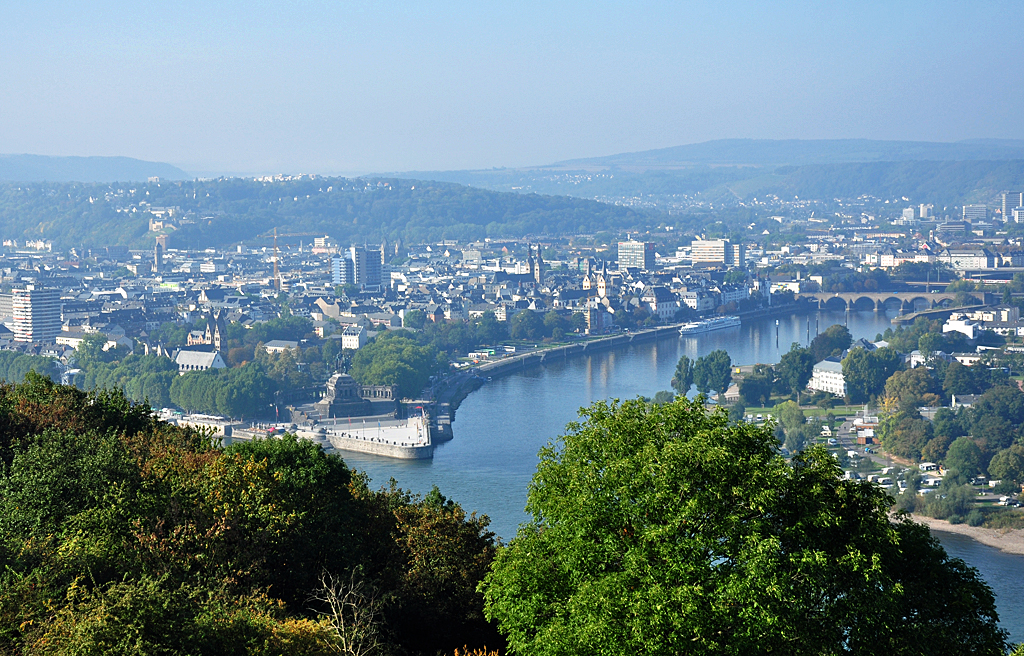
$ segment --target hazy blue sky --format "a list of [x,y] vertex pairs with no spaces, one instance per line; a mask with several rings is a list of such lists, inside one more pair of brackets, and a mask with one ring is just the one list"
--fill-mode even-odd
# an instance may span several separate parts
[[775,138],[866,138],[949,141],[979,137],[1024,138],[1024,46],[1019,17],[1022,2],[863,1],[851,2],[419,2],[88,2],[5,1],[0,26],[0,152],[63,155],[121,155],[171,162],[192,171],[273,172],[353,172],[519,166],[732,137]]

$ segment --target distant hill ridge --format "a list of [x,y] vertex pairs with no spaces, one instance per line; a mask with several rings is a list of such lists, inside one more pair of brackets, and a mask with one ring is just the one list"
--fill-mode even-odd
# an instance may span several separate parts
[[73,156],[59,157],[25,154],[0,154],[0,181],[13,182],[81,182],[85,183],[146,181],[150,176],[170,180],[185,180],[191,178],[185,171],[166,163],[145,161],[127,157],[107,157],[97,156],[83,157]]
[[894,141],[859,139],[815,140],[722,139],[659,149],[561,161],[543,168],[611,167],[653,169],[683,167],[699,165],[738,165],[761,166],[917,161],[1024,160],[1024,140],[980,139],[956,142]]

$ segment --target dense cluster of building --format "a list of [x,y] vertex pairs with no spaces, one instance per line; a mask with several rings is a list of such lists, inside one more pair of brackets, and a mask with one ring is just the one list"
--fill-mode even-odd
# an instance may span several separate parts
[[[581,314],[585,333],[599,333],[617,329],[625,311],[638,322],[670,322],[713,313],[741,314],[765,307],[776,294],[819,292],[829,270],[844,272],[894,268],[906,263],[940,263],[963,276],[1011,273],[1024,265],[1022,243],[999,228],[1024,217],[1020,192],[1006,192],[994,214],[987,206],[966,205],[956,220],[935,217],[931,204],[905,208],[883,225],[872,216],[854,222],[841,215],[829,223],[803,220],[800,240],[752,239],[741,241],[649,233],[610,244],[575,237],[547,238],[538,244],[512,239],[406,245],[399,243],[341,246],[326,236],[206,249],[169,248],[164,222],[174,215],[174,208],[148,208],[157,242],[151,250],[133,250],[123,247],[54,251],[49,243],[4,240],[0,255],[0,347],[64,358],[90,333],[103,333],[109,345],[178,357],[181,372],[222,366],[223,326],[235,321],[246,327],[288,313],[309,317],[319,338],[338,338],[347,349],[359,349],[376,329],[402,327],[407,314],[418,309],[431,321],[468,320],[491,312],[498,321],[511,321],[518,312]],[[172,354],[161,341],[161,326],[192,324],[206,317],[205,333],[190,335],[184,350],[207,355]],[[800,275],[808,267],[817,267],[818,275]]]

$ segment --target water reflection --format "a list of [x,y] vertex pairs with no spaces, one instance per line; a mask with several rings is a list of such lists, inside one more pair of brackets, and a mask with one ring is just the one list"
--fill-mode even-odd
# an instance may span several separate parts
[[[527,519],[524,509],[528,484],[536,468],[538,449],[561,435],[567,423],[577,418],[577,409],[599,399],[651,397],[658,391],[669,389],[677,360],[684,353],[693,360],[716,349],[726,349],[735,364],[774,363],[793,341],[803,344],[834,323],[846,323],[855,339],[873,339],[890,326],[889,315],[871,312],[824,312],[811,316],[812,331],[805,316],[780,317],[778,350],[775,345],[775,319],[743,324],[740,328],[693,337],[675,338],[557,362],[493,380],[467,398],[458,411],[453,427],[455,439],[438,447],[433,461],[398,461],[351,453],[344,457],[354,468],[366,471],[378,486],[393,476],[401,486],[421,494],[437,484],[446,495],[461,502],[465,508],[490,515],[493,529],[505,539],[514,536],[518,524]],[[978,567],[997,593],[1003,625],[1014,634],[1014,640],[1024,640],[1020,622],[1024,621],[1024,586],[1020,572],[1021,557],[1010,556],[958,536],[939,535],[950,552]]]

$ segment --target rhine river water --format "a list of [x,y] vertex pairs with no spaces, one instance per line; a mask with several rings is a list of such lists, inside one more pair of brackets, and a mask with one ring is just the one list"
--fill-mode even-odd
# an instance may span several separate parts
[[[385,485],[393,477],[401,487],[422,495],[436,484],[445,495],[458,501],[467,510],[490,516],[492,529],[507,543],[527,516],[524,512],[528,485],[536,468],[538,449],[561,435],[567,423],[576,419],[578,409],[600,399],[651,397],[659,390],[667,390],[679,357],[685,354],[693,360],[716,349],[726,349],[735,365],[777,362],[794,341],[806,346],[808,340],[834,323],[846,324],[854,338],[873,339],[891,325],[889,317],[871,312],[821,313],[779,318],[777,340],[775,318],[746,322],[736,328],[690,337],[670,338],[537,367],[494,380],[469,395],[457,411],[453,427],[454,439],[437,447],[432,461],[401,461],[353,453],[341,453],[352,468],[367,472],[373,486]],[[1001,620],[1015,642],[1024,640],[1024,556],[1010,555],[954,534],[935,533],[951,553],[977,568],[995,591]]]

